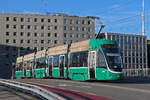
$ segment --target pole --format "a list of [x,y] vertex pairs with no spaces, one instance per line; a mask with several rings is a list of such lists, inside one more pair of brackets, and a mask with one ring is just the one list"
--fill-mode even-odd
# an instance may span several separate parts
[[142,34],[144,37],[145,33],[145,17],[144,4],[144,0],[142,0]]

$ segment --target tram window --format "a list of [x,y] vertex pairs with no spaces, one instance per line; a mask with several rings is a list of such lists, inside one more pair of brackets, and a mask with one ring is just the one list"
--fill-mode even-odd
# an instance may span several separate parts
[[48,63],[49,67],[52,67],[52,62],[53,64],[52,59],[52,58],[51,56],[48,60]]
[[46,63],[45,62],[45,57],[43,57],[39,59],[40,63],[40,67],[45,67]]
[[106,62],[103,54],[100,50],[98,60],[98,67],[106,68]]
[[40,58],[36,59],[36,68],[41,68],[46,66],[45,59],[45,57]]
[[58,67],[59,65],[59,56],[54,56],[53,65],[54,63],[53,67]]
[[74,53],[71,54],[71,58],[70,61],[71,59],[70,63],[70,67],[87,67],[87,66],[88,52],[86,51],[82,52]]

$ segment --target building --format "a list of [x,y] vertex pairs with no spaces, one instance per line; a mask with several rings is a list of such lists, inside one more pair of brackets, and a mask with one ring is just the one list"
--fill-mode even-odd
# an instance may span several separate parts
[[121,50],[121,54],[122,58],[123,66],[126,72],[125,74],[130,75],[139,75],[139,70],[143,70],[145,72],[142,74],[147,75],[147,67],[148,69],[147,62],[147,37],[145,36],[133,34],[128,34],[114,33],[110,33],[106,32],[101,35],[102,36],[107,39],[112,40],[117,40],[120,48]]
[[149,70],[150,68],[150,40],[147,40],[147,53],[148,65]]
[[[59,45],[66,44],[70,43],[85,40],[94,37],[95,29],[95,20],[92,16],[84,17],[75,16],[71,16],[64,14],[44,15],[36,15],[16,14],[0,14],[0,48],[1,46],[0,53],[0,57],[1,55],[0,61],[1,69],[10,66],[12,62],[15,62],[17,56],[20,56],[34,51],[41,50],[45,48],[53,47]],[[8,57],[10,62],[8,65]]]

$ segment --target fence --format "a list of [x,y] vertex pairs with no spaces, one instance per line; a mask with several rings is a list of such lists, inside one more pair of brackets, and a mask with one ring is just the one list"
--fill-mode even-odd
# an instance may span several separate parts
[[124,76],[127,77],[150,77],[150,69],[146,68],[144,69],[124,69]]

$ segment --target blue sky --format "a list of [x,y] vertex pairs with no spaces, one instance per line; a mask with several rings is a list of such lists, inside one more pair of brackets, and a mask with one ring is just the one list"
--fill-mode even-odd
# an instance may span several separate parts
[[[128,33],[132,33],[141,34],[141,18],[142,4],[142,0],[1,0],[0,7],[0,13],[19,13],[23,14],[36,13],[44,14],[47,12],[54,14],[52,13],[64,13],[72,15],[85,16],[97,16],[101,18],[101,20],[97,20],[96,23],[100,22],[99,21],[103,22],[106,26],[103,31],[104,32],[109,32]],[[150,28],[150,0],[145,0],[145,26],[146,34],[150,40],[150,38]],[[96,24],[96,30],[98,30],[98,26]]]

